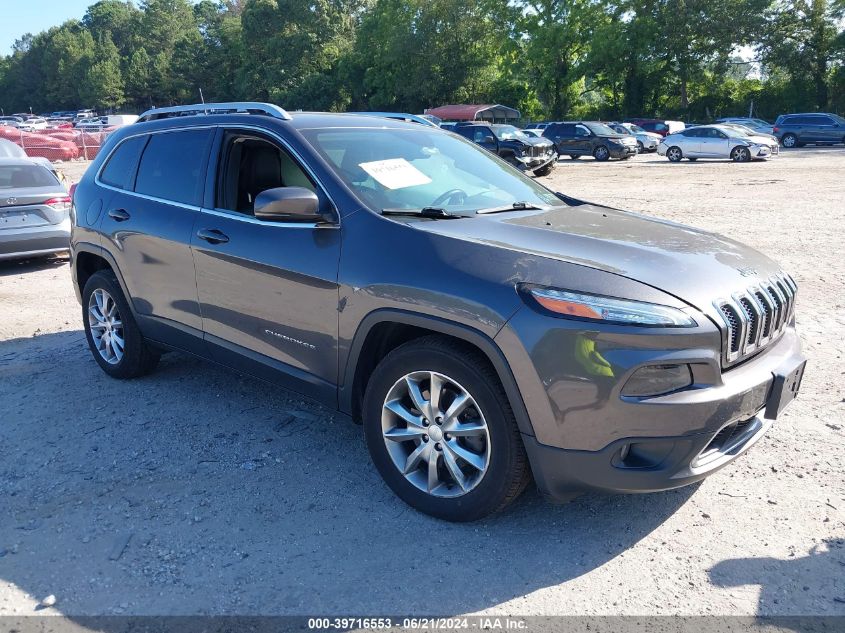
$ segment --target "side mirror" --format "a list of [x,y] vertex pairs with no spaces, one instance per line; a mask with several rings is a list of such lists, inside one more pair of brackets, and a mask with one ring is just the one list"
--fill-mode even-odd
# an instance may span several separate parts
[[319,200],[316,194],[308,189],[301,187],[278,187],[261,192],[256,197],[254,205],[254,214],[256,218],[267,221],[286,222],[317,222],[325,219],[319,210]]

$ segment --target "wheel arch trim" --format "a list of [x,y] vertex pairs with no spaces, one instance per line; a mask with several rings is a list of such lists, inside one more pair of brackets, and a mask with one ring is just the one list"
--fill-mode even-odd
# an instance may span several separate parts
[[352,414],[356,374],[364,344],[373,328],[384,323],[393,323],[421,328],[458,339],[477,348],[488,360],[502,383],[521,433],[533,436],[534,432],[524,401],[506,357],[494,340],[471,326],[429,315],[392,308],[380,308],[368,314],[359,324],[348,351],[345,363],[342,363],[344,375],[338,387],[338,406],[341,411],[348,414]]
[[79,254],[84,253],[96,256],[106,261],[117,279],[122,291],[133,314],[133,316],[137,316],[126,285],[121,272],[114,257],[105,249],[102,246],[88,242],[80,242],[73,245],[72,250],[72,274],[74,286],[76,288],[78,301],[82,302],[82,293],[84,288],[80,287],[78,281],[78,273],[77,264]]

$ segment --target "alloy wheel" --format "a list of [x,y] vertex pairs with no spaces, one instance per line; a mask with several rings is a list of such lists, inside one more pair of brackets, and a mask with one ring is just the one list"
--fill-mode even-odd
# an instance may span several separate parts
[[472,395],[456,381],[441,373],[429,371],[416,371],[403,376],[390,389],[384,401],[381,418],[383,439],[392,462],[408,481],[417,488],[435,497],[447,498],[461,496],[471,491],[482,481],[489,465],[491,452],[490,438],[485,418]]
[[782,138],[782,143],[784,147],[791,148],[795,146],[796,140],[795,136],[791,135],[787,135]]
[[114,298],[105,290],[97,287],[91,295],[88,304],[88,326],[96,348],[104,360],[110,364],[115,365],[121,361],[124,355],[125,341],[124,336],[123,323]]
[[603,146],[599,146],[595,151],[594,157],[598,160],[605,160],[609,154],[608,149]]
[[745,162],[749,161],[751,157],[750,152],[747,148],[743,147],[738,147],[733,150],[732,159],[736,162]]
[[676,147],[671,147],[667,152],[667,156],[670,161],[675,162],[680,161],[682,157],[682,153],[680,149]]

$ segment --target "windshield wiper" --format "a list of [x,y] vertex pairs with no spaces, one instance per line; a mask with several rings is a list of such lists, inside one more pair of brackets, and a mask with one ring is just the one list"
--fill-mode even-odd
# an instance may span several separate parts
[[499,206],[497,207],[483,208],[476,211],[476,214],[488,214],[511,211],[518,210],[548,210],[550,206],[543,206],[523,201],[518,201],[507,205]]
[[438,207],[424,207],[419,209],[389,208],[385,208],[381,210],[382,215],[391,215],[406,216],[421,217],[433,219],[448,219],[465,218],[470,216],[463,214],[458,214],[450,212],[445,209]]

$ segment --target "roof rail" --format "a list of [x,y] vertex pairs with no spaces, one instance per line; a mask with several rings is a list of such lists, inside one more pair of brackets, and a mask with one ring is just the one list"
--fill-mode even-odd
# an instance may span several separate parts
[[283,109],[273,104],[254,102],[225,102],[223,103],[205,103],[154,108],[146,111],[141,114],[137,122],[144,122],[177,116],[206,115],[212,114],[231,113],[260,114],[283,120],[291,120],[291,116]]

